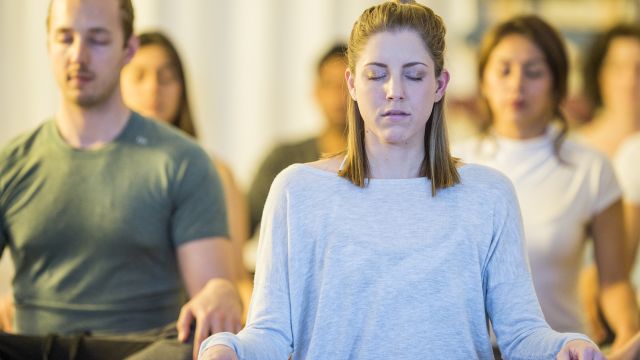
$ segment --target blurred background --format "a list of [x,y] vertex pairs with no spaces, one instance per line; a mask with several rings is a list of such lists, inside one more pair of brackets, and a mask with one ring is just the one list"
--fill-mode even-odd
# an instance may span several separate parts
[[[305,137],[320,131],[323,121],[313,99],[313,83],[316,62],[325,50],[338,40],[346,41],[353,22],[364,8],[379,2],[368,0],[324,0],[320,1],[270,0],[225,1],[220,0],[134,0],[137,32],[158,29],[168,33],[176,44],[185,64],[201,144],[228,163],[241,186],[246,189],[259,163],[275,144]],[[640,21],[640,0],[434,0],[423,2],[443,17],[448,27],[448,47],[447,66],[452,76],[448,97],[450,126],[453,138],[462,138],[473,130],[476,87],[476,45],[485,29],[496,22],[519,13],[538,13],[558,27],[566,38],[573,62],[571,81],[571,103],[578,99],[572,119],[580,122],[585,116],[579,101],[582,83],[579,74],[580,54],[592,35],[619,21]],[[47,58],[45,24],[48,0],[0,0],[0,107],[2,115],[0,122],[0,146],[18,134],[32,128],[56,112],[58,96]]]

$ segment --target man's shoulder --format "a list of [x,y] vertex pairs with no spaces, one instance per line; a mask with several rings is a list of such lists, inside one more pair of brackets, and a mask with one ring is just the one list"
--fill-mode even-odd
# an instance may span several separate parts
[[135,141],[137,144],[151,146],[165,152],[170,156],[188,156],[197,154],[207,156],[205,151],[195,140],[186,134],[170,125],[144,117],[137,113],[133,113],[132,118],[134,124],[131,136],[131,140]]
[[46,127],[50,125],[48,121],[31,130],[17,136],[12,139],[0,149],[0,172],[5,168],[14,164],[27,157],[42,144],[41,138]]

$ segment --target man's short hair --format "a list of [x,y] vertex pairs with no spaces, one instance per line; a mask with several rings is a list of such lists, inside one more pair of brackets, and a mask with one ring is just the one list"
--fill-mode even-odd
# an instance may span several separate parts
[[[135,16],[133,6],[131,0],[118,0],[119,2],[120,18],[123,32],[124,44],[126,45],[127,42],[133,34],[134,22]],[[49,7],[47,14],[46,22],[47,32],[49,31],[50,27],[51,8],[54,0],[50,0]]]

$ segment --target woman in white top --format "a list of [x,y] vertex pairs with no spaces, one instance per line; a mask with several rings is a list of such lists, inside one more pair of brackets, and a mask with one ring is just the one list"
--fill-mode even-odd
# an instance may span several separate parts
[[505,173],[514,183],[522,211],[526,242],[535,288],[546,319],[556,331],[585,331],[577,291],[578,278],[582,265],[584,246],[589,235],[594,239],[596,261],[599,271],[604,313],[616,332],[615,349],[638,332],[638,313],[623,261],[624,234],[622,216],[621,195],[611,165],[604,155],[565,138],[567,126],[559,106],[566,95],[568,63],[565,49],[560,37],[552,27],[537,16],[521,16],[499,24],[486,35],[481,46],[478,71],[481,93],[486,102],[491,124],[483,136],[454,147],[454,154],[461,157],[463,161],[489,165]]
[[432,10],[413,1],[391,1],[366,9],[353,27],[348,50],[347,82],[351,98],[348,119],[349,132],[346,156],[291,166],[278,175],[272,186],[263,214],[254,292],[247,326],[237,335],[222,333],[210,337],[201,348],[200,359],[412,359],[435,358],[462,359],[493,359],[486,323],[491,319],[503,352],[511,359],[537,359],[602,358],[596,347],[579,334],[557,334],[544,322],[536,300],[522,245],[520,214],[510,182],[498,172],[482,166],[460,164],[449,154],[443,115],[443,99],[450,74],[443,68],[445,31],[443,22]]
[[617,153],[614,161],[621,186],[624,194],[626,205],[626,209],[634,209],[634,211],[626,211],[628,235],[633,240],[631,243],[631,253],[636,254],[635,261],[632,272],[632,281],[638,292],[638,301],[640,304],[640,256],[637,256],[639,247],[638,243],[640,239],[640,165],[640,131],[634,135],[629,137],[620,147]]
[[[621,23],[596,36],[589,50],[585,55],[584,78],[585,94],[595,109],[595,117],[577,131],[582,140],[607,154],[610,159],[615,159],[625,140],[640,131],[640,25],[631,23]],[[633,266],[637,245],[640,238],[640,203],[634,199],[634,190],[624,186],[624,181],[632,170],[639,168],[636,164],[629,168],[621,168],[616,160],[614,166],[623,188],[623,199],[626,227],[628,232],[627,249],[629,266]],[[597,273],[594,268],[590,267],[581,281],[581,296],[586,308],[587,316],[596,338],[606,338],[607,332],[599,311],[598,299]],[[637,289],[640,285],[640,280],[637,276],[633,283]],[[631,193],[627,194],[628,189]]]

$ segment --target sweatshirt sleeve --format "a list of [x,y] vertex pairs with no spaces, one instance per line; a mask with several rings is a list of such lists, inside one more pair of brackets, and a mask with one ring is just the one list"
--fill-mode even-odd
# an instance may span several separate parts
[[205,349],[215,345],[225,345],[234,349],[239,358],[243,360],[278,360],[287,359],[292,352],[293,340],[290,308],[288,262],[288,247],[287,196],[285,176],[281,174],[275,180],[266,202],[263,219],[261,226],[253,293],[246,327],[236,335],[229,333],[221,333],[213,335],[204,341],[200,349],[201,354]]
[[486,308],[494,330],[501,351],[506,358],[515,360],[524,359],[555,359],[558,352],[567,341],[578,339],[590,341],[586,336],[579,334],[559,333],[551,329],[544,319],[534,289],[525,251],[523,228],[518,202],[513,187],[505,177],[503,191],[495,196],[496,200],[493,216],[494,222],[494,232],[485,269],[484,279]]

